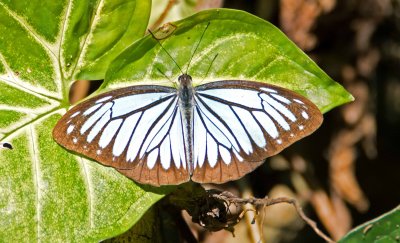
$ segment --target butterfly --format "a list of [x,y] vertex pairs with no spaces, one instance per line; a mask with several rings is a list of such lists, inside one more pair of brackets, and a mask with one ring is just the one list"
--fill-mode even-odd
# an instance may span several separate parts
[[321,125],[323,117],[317,106],[303,96],[284,88],[261,82],[242,80],[224,80],[211,82],[193,87],[191,76],[186,73],[179,75],[177,88],[155,85],[140,85],[117,89],[91,98],[70,109],[58,122],[53,131],[55,141],[67,149],[84,155],[105,165],[113,167],[123,174],[137,182],[155,186],[180,184],[190,180],[201,183],[222,183],[240,178],[252,171],[264,162],[265,158],[276,154],[298,140],[312,133]]

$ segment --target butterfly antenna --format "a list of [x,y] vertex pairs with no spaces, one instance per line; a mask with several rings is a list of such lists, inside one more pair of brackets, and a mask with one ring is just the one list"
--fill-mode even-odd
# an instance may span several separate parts
[[161,47],[167,54],[179,69],[182,74],[184,74],[181,68],[175,60],[170,54],[162,45],[160,41],[156,38],[153,32],[149,29],[148,30],[148,31],[152,36],[158,43]]
[[158,71],[166,78],[170,81],[172,80],[163,72],[163,70],[162,72],[160,68],[156,67],[157,71]]
[[205,75],[203,79],[200,83],[202,83],[207,76],[210,70],[212,65],[216,59],[218,55],[218,52],[214,57],[209,66]]
[[209,21],[201,36],[199,41],[196,46],[190,59],[186,70],[186,75],[188,72],[188,70],[189,68],[195,53],[196,53],[197,50],[202,40],[204,35],[210,24],[210,23]]
[[163,72],[157,67],[155,68],[167,79],[172,83],[174,84],[177,82],[175,82]]

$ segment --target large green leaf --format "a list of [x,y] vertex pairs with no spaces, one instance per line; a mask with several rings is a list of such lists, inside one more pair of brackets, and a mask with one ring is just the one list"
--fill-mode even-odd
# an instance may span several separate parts
[[[108,64],[125,46],[143,33],[147,23],[149,5],[148,1],[95,1],[47,2],[31,0],[15,2],[0,0],[0,126],[0,142],[10,142],[15,150],[0,149],[0,240],[19,241],[26,239],[42,241],[100,240],[122,232],[135,223],[152,204],[168,192],[165,188],[153,193],[145,190],[112,169],[84,159],[59,147],[51,138],[51,128],[68,107],[68,89],[75,79],[101,79]],[[164,28],[165,33],[156,33],[162,40],[164,46],[184,70],[207,23],[211,23],[194,58],[189,71],[196,83],[222,79],[248,79],[268,82],[292,89],[305,95],[313,101],[324,111],[349,101],[353,98],[338,84],[333,81],[277,29],[265,21],[244,12],[229,10],[213,10],[203,12],[171,25],[173,32],[169,37],[170,30]],[[120,55],[107,73],[105,82],[97,94],[113,88],[142,83],[173,85],[158,69],[174,81],[180,73],[177,67],[154,39],[148,36],[135,43]],[[217,59],[211,63],[217,53]]]
[[400,205],[391,211],[382,215],[377,218],[363,224],[357,227],[351,231],[338,242],[344,243],[373,242],[400,242]]
[[[279,30],[271,24],[259,18],[242,11],[222,9],[204,11],[183,20],[171,24],[155,34],[157,38],[161,39],[162,44],[185,73],[195,47],[208,23],[210,24],[194,56],[188,72],[193,78],[194,84],[227,79],[239,79],[261,81],[284,87],[295,91],[307,97],[312,101],[324,112],[354,99],[342,86],[335,82],[327,75],[306,55],[297,47]],[[181,72],[177,66],[152,36],[148,35],[125,50],[111,65],[107,72],[102,88],[108,90],[132,84],[146,83],[167,85],[172,86]],[[218,55],[214,62],[211,60]]]
[[0,149],[0,242],[44,241],[48,242],[83,241],[97,241],[119,234],[133,225],[162,194],[147,192],[125,177],[113,170],[65,151],[52,140],[51,131],[57,121],[68,107],[68,94],[71,83],[78,79],[102,79],[109,63],[126,47],[144,34],[149,16],[150,2],[143,0],[78,0],[62,1],[24,0],[14,1],[0,0],[0,142],[12,143],[14,150]]

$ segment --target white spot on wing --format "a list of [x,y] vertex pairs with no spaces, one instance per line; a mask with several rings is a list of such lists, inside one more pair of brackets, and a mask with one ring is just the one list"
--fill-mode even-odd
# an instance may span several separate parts
[[73,142],[75,145],[78,141],[77,138],[73,138]]
[[282,144],[282,140],[281,139],[277,139],[276,141],[278,144]]
[[70,134],[73,130],[75,126],[74,125],[70,125],[67,129],[67,134]]
[[309,119],[309,115],[304,111],[302,111],[301,115],[304,117],[302,118]]
[[300,125],[298,126],[300,130],[303,130],[304,128],[304,126],[302,125]]
[[113,97],[111,96],[107,96],[105,97],[104,97],[100,99],[95,102],[97,104],[108,100]]

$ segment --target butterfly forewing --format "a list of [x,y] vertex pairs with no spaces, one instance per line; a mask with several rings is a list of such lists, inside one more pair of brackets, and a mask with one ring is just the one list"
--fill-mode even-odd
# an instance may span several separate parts
[[221,183],[239,178],[253,170],[261,164],[265,158],[276,154],[298,140],[310,134],[318,128],[322,122],[323,118],[318,108],[309,100],[289,90],[264,83],[244,81],[219,81],[201,85],[196,88],[194,113],[193,118],[193,156],[194,170],[191,179],[196,182],[209,183]]
[[187,166],[182,119],[178,104],[176,89],[160,86],[133,86],[108,92],[90,99],[76,106],[67,112],[59,121],[53,131],[53,136],[57,142],[66,148],[85,155],[106,165],[114,167],[122,173],[138,182],[152,185],[179,184],[190,179]]
[[[134,86],[105,93],[79,104],[65,114],[57,124],[53,131],[53,136],[58,143],[65,147],[94,159],[105,165],[112,166],[122,173],[140,183],[155,185],[178,184],[190,180],[203,183],[221,183],[240,178],[261,165],[266,157],[274,155],[296,141],[308,135],[318,128],[322,121],[322,115],[316,106],[310,101],[294,92],[268,84],[248,81],[219,81],[205,84],[194,88],[193,97],[182,97],[176,89],[162,86]],[[192,109],[188,114],[187,109]],[[191,117],[185,116],[191,113]]]

